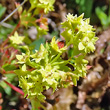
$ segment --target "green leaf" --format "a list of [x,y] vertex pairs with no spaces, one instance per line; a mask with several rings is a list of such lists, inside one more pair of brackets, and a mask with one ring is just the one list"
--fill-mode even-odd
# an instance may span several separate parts
[[23,55],[16,55],[16,57],[20,62],[23,58]]
[[3,65],[2,68],[6,71],[11,71],[16,69],[16,66],[11,64],[7,64],[7,63]]
[[96,13],[101,22],[101,23],[103,26],[107,26],[108,25],[108,21],[107,18],[108,18],[106,14],[105,14],[98,6],[95,10]]
[[26,65],[25,63],[22,67],[22,71],[26,71]]
[[58,46],[57,41],[55,39],[55,35],[52,39],[51,44],[51,46],[55,51],[60,52],[60,50]]
[[0,19],[2,17],[6,10],[7,9],[0,4]]
[[7,74],[5,75],[7,78],[8,83],[9,82],[13,81],[16,76],[16,74]]
[[44,44],[45,40],[43,37],[39,39],[32,42],[29,46],[33,51],[34,52],[36,51],[34,50],[39,50],[40,45],[43,44]]
[[[0,85],[4,90],[7,95],[11,95],[12,93],[12,89],[4,82],[2,81],[1,80]],[[6,74],[5,76],[7,77],[6,81],[11,82],[12,82],[15,77],[16,77],[16,74]]]

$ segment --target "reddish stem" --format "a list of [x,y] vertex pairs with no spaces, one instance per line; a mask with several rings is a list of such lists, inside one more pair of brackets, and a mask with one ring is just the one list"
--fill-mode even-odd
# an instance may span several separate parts
[[8,85],[14,90],[22,95],[24,95],[24,92],[20,89],[10,83],[5,80],[3,81]]

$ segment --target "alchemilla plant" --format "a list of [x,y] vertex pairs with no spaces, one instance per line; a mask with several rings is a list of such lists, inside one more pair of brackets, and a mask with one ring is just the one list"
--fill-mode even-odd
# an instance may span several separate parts
[[[45,100],[45,96],[43,95],[43,91],[49,89],[49,88],[53,88],[53,92],[59,88],[66,87],[72,84],[75,85],[77,84],[77,80],[81,77],[85,77],[87,68],[86,68],[88,61],[84,59],[87,53],[93,52],[95,50],[95,46],[94,45],[97,40],[97,37],[95,37],[95,29],[90,25],[89,24],[89,19],[83,19],[83,14],[79,17],[69,14],[67,15],[67,19],[63,24],[62,22],[62,27],[65,28],[64,33],[63,31],[62,35],[65,39],[66,43],[64,47],[60,48],[59,49],[58,43],[60,41],[56,40],[55,41],[55,37],[53,37],[51,43],[46,43],[45,45],[41,44],[39,51],[36,50],[34,54],[29,50],[28,46],[24,46],[21,48],[25,49],[25,53],[22,53],[22,55],[17,55],[18,62],[20,65],[20,69],[19,69],[15,71],[19,78],[19,83],[20,87],[24,90],[25,96],[28,95],[28,97],[32,102],[33,107],[39,106],[40,102]],[[66,60],[65,60],[61,57],[64,52],[67,52],[67,48],[72,44],[73,46],[73,53],[71,57]],[[70,67],[67,66],[67,64],[71,64],[74,68],[73,72]],[[35,110],[34,107],[33,110]]]
[[[98,38],[96,37],[95,36],[95,29],[89,23],[90,19],[85,19],[83,18],[84,14],[81,15],[77,17],[77,15],[73,16],[73,15],[69,13],[66,18],[66,22],[61,23],[63,29],[65,30],[61,33],[62,37],[64,37],[65,41],[65,45],[64,45],[60,47],[59,44],[59,39],[56,40],[55,36],[54,35],[50,43],[46,42],[45,44],[41,44],[39,49],[34,52],[30,49],[28,45],[24,45],[23,41],[24,37],[23,36],[19,36],[17,32],[15,32],[14,36],[10,36],[10,40],[15,47],[20,48],[22,49],[24,53],[15,56],[18,59],[19,69],[15,70],[15,72],[18,76],[19,80],[19,86],[23,89],[25,96],[23,97],[26,97],[30,99],[32,104],[32,110],[37,110],[41,105],[42,107],[41,102],[44,102],[46,97],[43,94],[44,91],[50,89],[48,88],[52,88],[54,92],[60,88],[67,87],[71,85],[77,85],[77,79],[78,81],[80,77],[85,77],[87,68],[88,61],[84,59],[87,54],[94,51],[95,50],[95,46],[94,45]],[[43,14],[53,10],[53,6],[54,0],[30,0],[31,6],[31,7],[28,12],[29,14],[34,8],[34,16],[37,12],[37,14],[41,13]],[[65,53],[69,54],[68,53],[68,48],[71,44],[74,47],[72,48],[73,52],[69,58],[65,60],[62,56]],[[28,18],[28,22],[24,19],[23,15],[21,13],[21,20],[22,24],[26,22],[27,22],[26,28],[27,27],[29,22],[30,22]],[[39,29],[39,27],[35,25],[42,33],[43,29],[45,32],[45,29],[41,27]],[[75,69],[69,68],[68,64],[72,66]],[[40,20],[44,19],[43,16]],[[33,20],[35,20],[34,17]]]

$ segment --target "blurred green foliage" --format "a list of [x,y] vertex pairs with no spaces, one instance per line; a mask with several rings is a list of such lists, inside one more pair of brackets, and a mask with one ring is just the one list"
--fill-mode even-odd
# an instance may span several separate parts
[[79,14],[80,14],[84,13],[85,15],[85,17],[90,17],[91,15],[92,10],[93,6],[93,0],[75,0],[75,1],[78,6],[78,10]]
[[83,13],[85,14],[85,17],[90,17],[92,12],[93,4],[94,0],[68,0],[70,1],[65,1],[67,5],[67,8],[70,9],[70,8],[77,12],[78,16],[79,15]]
[[104,7],[100,8],[101,7],[96,7],[95,11],[97,16],[98,16],[99,19],[103,27],[106,28],[109,26],[110,26],[110,8],[109,11],[108,16],[104,11]]
[[2,26],[0,26],[0,41],[2,38],[3,42],[7,37],[7,35],[11,33],[12,29],[11,28],[7,28]]
[[71,0],[67,1],[65,0],[67,7],[67,9],[69,9],[73,10],[74,14],[78,14],[79,15],[83,13],[84,13],[85,18],[86,17],[90,17],[91,19],[91,23],[95,25],[99,24],[100,23],[104,29],[105,29],[110,26],[110,6],[108,6],[110,3],[110,1],[108,0],[109,1],[105,1],[89,0]]
[[0,3],[0,18],[3,16],[6,10],[6,7],[3,7]]
[[[5,24],[6,26],[4,26],[0,24],[0,41],[2,38],[3,42],[7,37],[7,35],[9,35],[12,31],[14,27],[16,24],[12,21],[10,21],[9,24]],[[6,7],[2,6],[2,4],[0,4],[0,20],[2,18],[6,11]],[[6,27],[8,26],[6,25],[12,26],[10,27]]]
[[[3,90],[7,95],[11,95],[12,90],[5,82],[1,81],[0,84],[0,90],[3,89]],[[16,77],[16,74],[6,74],[5,76],[8,78],[5,80],[13,84],[14,85],[16,85],[16,83],[13,83],[13,81]]]

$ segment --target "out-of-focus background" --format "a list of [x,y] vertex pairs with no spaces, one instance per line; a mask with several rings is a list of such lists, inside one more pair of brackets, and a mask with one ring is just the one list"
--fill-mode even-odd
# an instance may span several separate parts
[[[56,0],[55,5],[54,3],[55,11],[51,12],[45,16],[48,18],[49,28],[48,34],[36,41],[36,48],[38,48],[41,43],[51,39],[54,36],[58,37],[57,38],[61,37],[60,34],[62,30],[60,23],[64,21],[66,17],[65,17],[67,13],[72,13],[74,16],[75,14],[79,15],[83,13],[85,18],[90,18],[90,24],[94,26],[95,29],[96,27],[96,35],[99,39],[96,43],[96,51],[90,54],[85,58],[89,61],[88,65],[93,66],[88,70],[86,78],[81,78],[78,82],[77,86],[70,87],[65,89],[65,88],[59,90],[52,95],[51,96],[52,90],[50,89],[44,93],[46,95],[48,103],[44,104],[48,110],[110,110],[110,0]],[[13,90],[7,85],[3,82],[1,80],[0,85],[0,110],[30,110],[31,108],[30,101],[23,98],[23,96]],[[18,22],[19,20],[19,16],[17,12],[15,14],[6,21],[6,24],[0,25],[0,43],[1,45],[3,41],[5,41],[7,37],[12,31]],[[11,13],[16,8],[15,3],[16,2],[20,3],[24,0],[0,0],[0,21],[1,21]],[[17,31],[21,34],[24,34],[30,37],[32,40],[35,39],[37,33],[35,28],[33,27],[30,28],[26,30],[22,27]],[[18,79],[16,75],[14,74],[6,74],[7,78],[9,82],[16,86],[18,86]],[[31,5],[27,2],[23,7],[26,9]],[[2,62],[0,58],[0,65],[1,67],[3,60]]]

